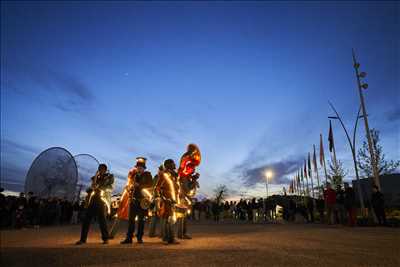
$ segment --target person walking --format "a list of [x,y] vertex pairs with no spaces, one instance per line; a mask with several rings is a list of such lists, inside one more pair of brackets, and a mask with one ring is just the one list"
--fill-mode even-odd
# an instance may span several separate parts
[[380,225],[386,225],[386,217],[384,207],[385,203],[384,202],[384,195],[380,192],[378,187],[375,184],[373,187],[373,192],[371,198],[371,203],[374,211],[378,221],[379,226]]
[[344,192],[341,187],[341,185],[337,185],[336,192],[336,201],[335,214],[336,219],[339,224],[345,224],[345,208],[344,204],[345,200],[345,196]]
[[353,189],[353,188],[350,187],[348,183],[344,183],[344,205],[347,212],[347,221],[348,225],[352,227],[356,225],[356,212],[355,197],[355,193]]
[[327,213],[327,218],[326,223],[329,224],[333,224],[333,213],[335,208],[336,202],[336,195],[335,191],[331,188],[331,184],[329,183],[326,184],[326,189],[324,192],[324,197],[325,205]]

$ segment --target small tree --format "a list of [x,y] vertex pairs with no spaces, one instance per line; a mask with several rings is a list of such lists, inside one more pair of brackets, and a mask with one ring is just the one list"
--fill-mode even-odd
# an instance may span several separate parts
[[[398,159],[397,161],[391,160],[389,161],[385,159],[385,154],[383,153],[383,149],[379,142],[380,140],[379,131],[375,129],[371,129],[370,132],[373,144],[374,153],[375,161],[378,167],[378,174],[381,175],[390,174],[397,169],[400,165],[400,161]],[[363,176],[367,178],[372,176],[373,174],[369,148],[367,140],[364,140],[362,147],[358,150],[358,154],[357,156],[359,169],[360,169]]]
[[228,189],[227,189],[226,185],[219,185],[215,190],[214,188],[215,200],[217,204],[218,204],[222,202],[227,196]]
[[340,160],[335,161],[337,162],[328,161],[329,168],[328,173],[328,179],[335,189],[338,185],[341,185],[343,181],[343,179],[347,174],[348,172],[344,169],[343,164]]

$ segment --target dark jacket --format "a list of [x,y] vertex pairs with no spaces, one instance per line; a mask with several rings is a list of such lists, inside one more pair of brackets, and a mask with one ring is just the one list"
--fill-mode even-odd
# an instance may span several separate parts
[[353,188],[348,187],[345,191],[345,195],[344,204],[346,209],[350,209],[355,207],[355,193],[353,189]]
[[94,176],[91,178],[92,182],[96,179],[96,185],[95,185],[98,189],[103,190],[111,190],[113,186],[114,182],[114,177],[113,175],[109,173],[105,173],[104,175],[100,176],[100,175],[96,178],[96,176]]
[[151,190],[153,183],[152,176],[150,172],[146,171],[141,174],[136,174],[134,180],[135,178],[135,182],[139,184],[134,187],[134,192],[133,197],[136,199],[140,200],[147,196],[143,195],[142,189],[148,189],[149,192],[152,193]]
[[345,195],[343,190],[341,189],[337,189],[336,192],[336,204],[344,205],[345,201]]
[[371,203],[373,208],[384,208],[384,196],[381,192],[377,191],[378,192],[373,193],[371,199]]

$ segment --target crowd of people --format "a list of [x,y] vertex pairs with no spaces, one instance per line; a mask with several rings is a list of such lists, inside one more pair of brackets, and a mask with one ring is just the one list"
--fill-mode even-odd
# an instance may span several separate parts
[[[332,224],[339,224],[353,226],[357,225],[356,215],[358,206],[354,190],[348,183],[344,183],[344,189],[339,184],[334,190],[329,182],[321,195],[316,198],[305,196],[290,195],[280,196],[274,196],[267,198],[252,199],[236,201],[227,201],[218,203],[210,200],[206,200],[194,203],[192,218],[194,220],[211,219],[217,222],[228,219],[232,219],[238,221],[247,221],[253,223],[271,221],[276,220],[278,216],[287,221],[294,222],[302,222],[313,223],[317,221],[321,223]],[[368,206],[371,213],[375,214],[378,224],[382,225],[386,224],[384,197],[375,185]]]
[[72,202],[65,199],[60,199],[55,197],[43,198],[36,197],[32,192],[26,193],[28,194],[21,193],[17,196],[10,195],[6,196],[3,193],[4,189],[0,188],[0,228],[13,228],[36,227],[47,225],[77,224],[84,211],[83,205],[78,202]]
[[[241,199],[237,201],[230,201],[218,202],[208,199],[200,201],[195,201],[189,219],[195,221],[212,220],[216,222],[227,220],[256,223],[273,221],[280,217],[287,221],[294,222],[305,222],[312,223],[317,221],[329,224],[340,224],[353,226],[357,224],[356,220],[357,206],[354,190],[345,182],[343,190],[339,185],[335,189],[328,183],[321,197],[315,199],[310,197],[287,195],[289,196],[274,196],[267,198]],[[79,224],[84,216],[85,208],[83,201],[70,201],[53,197],[47,198],[40,198],[29,192],[26,196],[23,192],[18,196],[4,195],[1,187],[0,192],[0,228],[17,228],[69,224]],[[378,223],[382,225],[386,224],[386,218],[384,208],[384,197],[377,187],[374,187],[369,206],[376,216]],[[114,207],[112,214],[116,212],[117,206],[113,205]]]

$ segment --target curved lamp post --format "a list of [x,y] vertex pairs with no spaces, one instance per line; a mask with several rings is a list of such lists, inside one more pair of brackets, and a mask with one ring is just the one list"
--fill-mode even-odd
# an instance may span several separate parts
[[365,208],[362,194],[361,190],[361,186],[359,177],[357,161],[356,156],[356,146],[355,148],[356,142],[356,132],[359,118],[361,118],[364,116],[360,116],[361,109],[361,105],[359,108],[356,119],[353,131],[353,139],[351,140],[348,132],[340,116],[337,111],[334,107],[332,103],[328,101],[329,104],[334,112],[335,112],[336,116],[330,116],[327,118],[332,119],[338,119],[346,135],[352,154],[357,183],[358,187],[358,192],[360,203],[362,210]]

